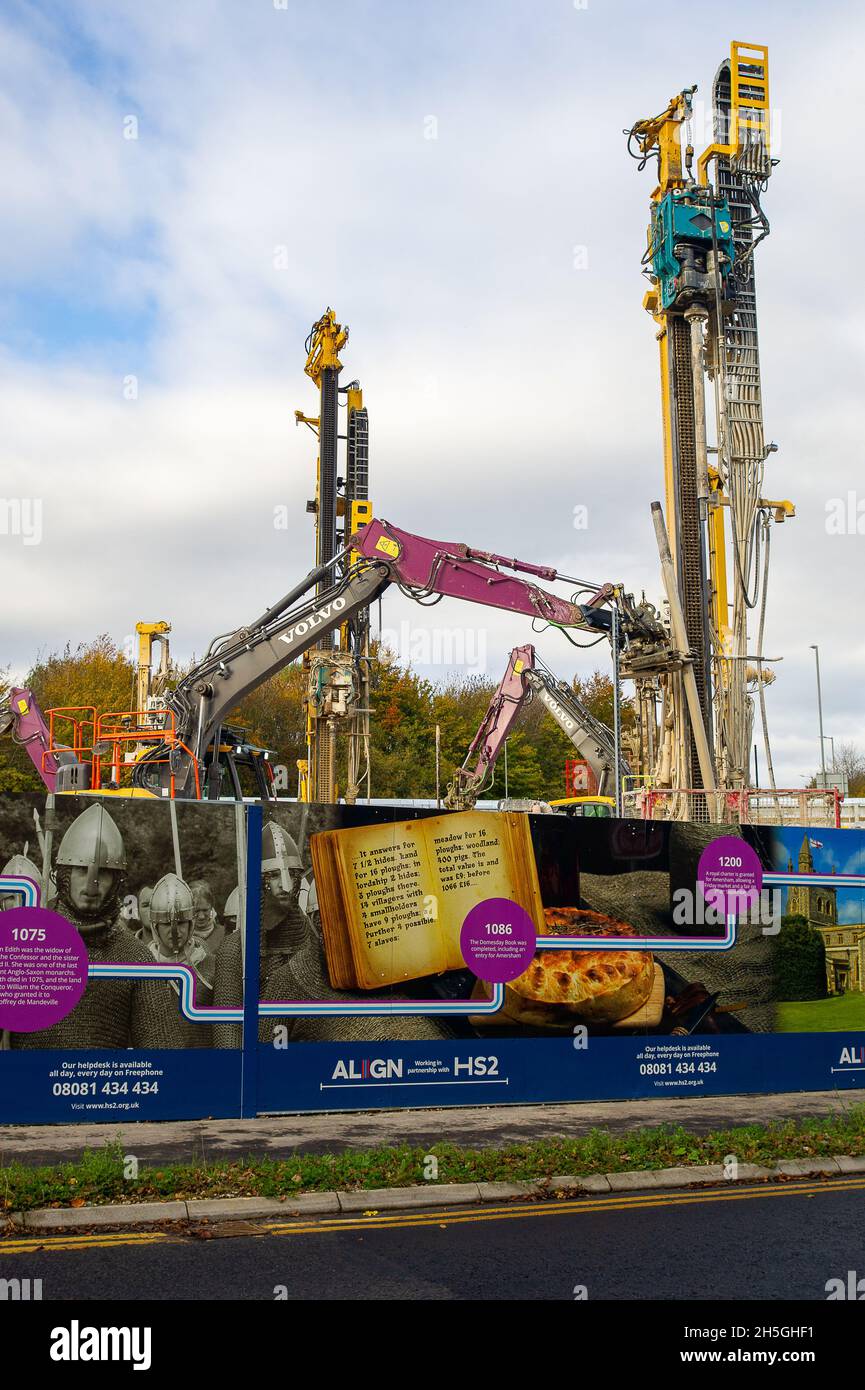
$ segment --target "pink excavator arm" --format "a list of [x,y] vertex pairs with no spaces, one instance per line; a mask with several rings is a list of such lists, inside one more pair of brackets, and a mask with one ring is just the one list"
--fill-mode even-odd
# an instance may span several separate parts
[[551,624],[592,630],[593,625],[586,611],[601,607],[614,593],[613,585],[592,586],[595,590],[584,604],[576,604],[511,575],[502,573],[500,567],[550,581],[563,578],[556,569],[473,548],[463,544],[432,540],[406,532],[385,521],[374,519],[351,537],[351,549],[369,560],[388,564],[393,581],[405,586],[416,599],[428,594],[439,594],[537,617]]
[[49,792],[54,792],[60,760],[58,753],[51,750],[49,728],[39,705],[30,689],[21,687],[12,687],[0,713],[0,732],[10,731],[14,741],[24,748],[44,784]]
[[496,763],[506,739],[530,692],[523,673],[534,667],[535,655],[533,644],[512,649],[506,670],[495,693],[491,699],[481,724],[470,746],[463,764],[456,772],[453,784],[449,789],[445,803],[449,808],[460,809],[466,801],[474,801]]

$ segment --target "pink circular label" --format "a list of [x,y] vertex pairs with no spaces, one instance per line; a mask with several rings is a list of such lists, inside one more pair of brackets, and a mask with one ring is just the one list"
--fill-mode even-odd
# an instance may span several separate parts
[[699,860],[698,877],[706,902],[729,914],[743,913],[753,904],[758,902],[762,888],[763,868],[756,851],[742,839],[734,836],[725,836],[712,841],[703,851]]
[[528,913],[518,904],[506,898],[492,898],[483,901],[470,910],[463,923],[460,940],[462,954],[467,966],[479,978],[490,983],[505,983],[517,978],[529,967],[536,950],[536,928]]
[[86,988],[88,973],[88,955],[83,939],[75,927],[61,915],[42,907],[19,907],[0,914],[0,1029],[23,1033],[44,1029],[60,1021],[73,1010]]

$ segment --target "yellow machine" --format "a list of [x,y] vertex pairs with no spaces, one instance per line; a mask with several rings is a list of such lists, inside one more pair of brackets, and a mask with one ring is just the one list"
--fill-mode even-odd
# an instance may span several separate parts
[[[655,159],[659,178],[651,197],[648,245],[642,264],[651,284],[643,303],[655,322],[660,358],[666,528],[675,590],[669,597],[674,640],[676,620],[681,617],[681,638],[674,658],[651,669],[622,669],[635,680],[642,741],[640,772],[656,786],[682,790],[681,815],[700,814],[700,788],[741,790],[749,785],[755,694],[759,697],[770,777],[772,764],[765,726],[764,687],[775,678],[762,653],[771,525],[795,514],[790,501],[769,501],[763,494],[764,463],[776,447],[764,439],[753,252],[770,227],[760,202],[775,163],[770,152],[768,49],[734,41],[712,84],[714,140],[698,159],[696,178],[691,134],[696,86],[682,89],[657,116],[636,122],[627,134],[629,150],[641,167]],[[713,393],[714,442],[707,431],[706,376]],[[760,615],[754,651],[749,640],[748,615],[753,609]]]
[[[312,328],[306,342],[307,358],[304,370],[319,390],[320,406],[317,418],[296,410],[296,423],[308,425],[319,440],[315,496],[306,506],[315,516],[317,566],[331,566],[335,574],[344,573],[356,557],[342,555],[345,540],[372,519],[372,505],[368,497],[368,419],[359,382],[353,381],[345,388],[338,386],[342,364],[339,354],[348,341],[349,329],[337,322],[335,312],[330,307]],[[344,796],[353,803],[365,781],[369,796],[369,618],[366,610],[304,654],[307,757],[298,761],[298,797],[302,801],[336,802],[340,795],[340,736],[346,736]],[[346,431],[341,436],[338,427],[339,395],[345,395]],[[339,440],[345,441],[345,477],[338,477]],[[330,580],[318,585],[321,593]]]
[[[154,697],[165,692],[170,676],[170,652],[167,634],[171,631],[171,624],[164,621],[136,623],[136,633],[138,637],[138,647],[136,671],[136,711],[141,718],[146,715]],[[159,645],[161,652],[159,668],[155,676],[153,670],[153,647]]]

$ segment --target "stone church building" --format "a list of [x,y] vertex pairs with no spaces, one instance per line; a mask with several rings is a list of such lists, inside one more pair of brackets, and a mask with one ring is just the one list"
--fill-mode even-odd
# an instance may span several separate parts
[[[826,949],[827,986],[829,994],[842,994],[850,990],[865,991],[865,923],[851,924],[837,922],[837,889],[832,887],[800,884],[789,887],[787,892],[786,915],[801,915],[822,935]],[[794,871],[792,858],[788,860],[787,872],[805,874],[815,872],[811,843],[806,832],[799,853],[797,867]]]

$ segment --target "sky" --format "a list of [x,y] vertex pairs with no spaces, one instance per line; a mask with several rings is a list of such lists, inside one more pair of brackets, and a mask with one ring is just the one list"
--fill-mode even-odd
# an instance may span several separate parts
[[[860,836],[850,836],[847,830],[821,829],[817,833],[818,837],[808,831],[808,838],[815,874],[862,875],[865,862]],[[778,871],[786,871],[791,860],[794,872],[798,871],[799,857],[803,842],[803,831],[798,826],[774,829],[775,843],[775,863]],[[838,888],[836,903],[837,921],[843,925],[860,924],[865,920],[865,894],[860,890]]]
[[[733,37],[769,44],[776,169],[764,200],[773,233],[756,254],[766,435],[780,446],[767,465],[766,494],[795,501],[797,517],[774,530],[765,653],[780,660],[767,699],[778,786],[801,787],[820,763],[813,643],[820,645],[826,735],[865,743],[862,581],[865,570],[865,486],[860,482],[864,319],[861,306],[858,69],[865,15],[846,4],[740,3],[692,14],[668,0],[647,7],[627,0],[441,0],[435,5],[343,0],[316,7],[293,0],[5,3],[0,14],[0,156],[5,192],[0,249],[0,665],[20,677],[38,656],[106,633],[127,644],[137,619],[169,619],[177,658],[203,652],[212,636],[253,618],[312,566],[315,441],[293,412],[317,413],[317,392],[303,372],[305,334],[329,304],[350,330],[342,381],[360,378],[371,419],[371,492],[377,514],[410,531],[493,550],[662,597],[649,504],[663,492],[657,349],[640,271],[652,177],[627,157],[623,130],[696,81],[701,104]],[[511,647],[533,638],[519,619],[445,600],[429,614],[391,590],[382,601],[382,628],[431,680],[459,667],[498,677]],[[606,646],[580,653],[552,632],[535,644],[560,677],[610,668]]]

